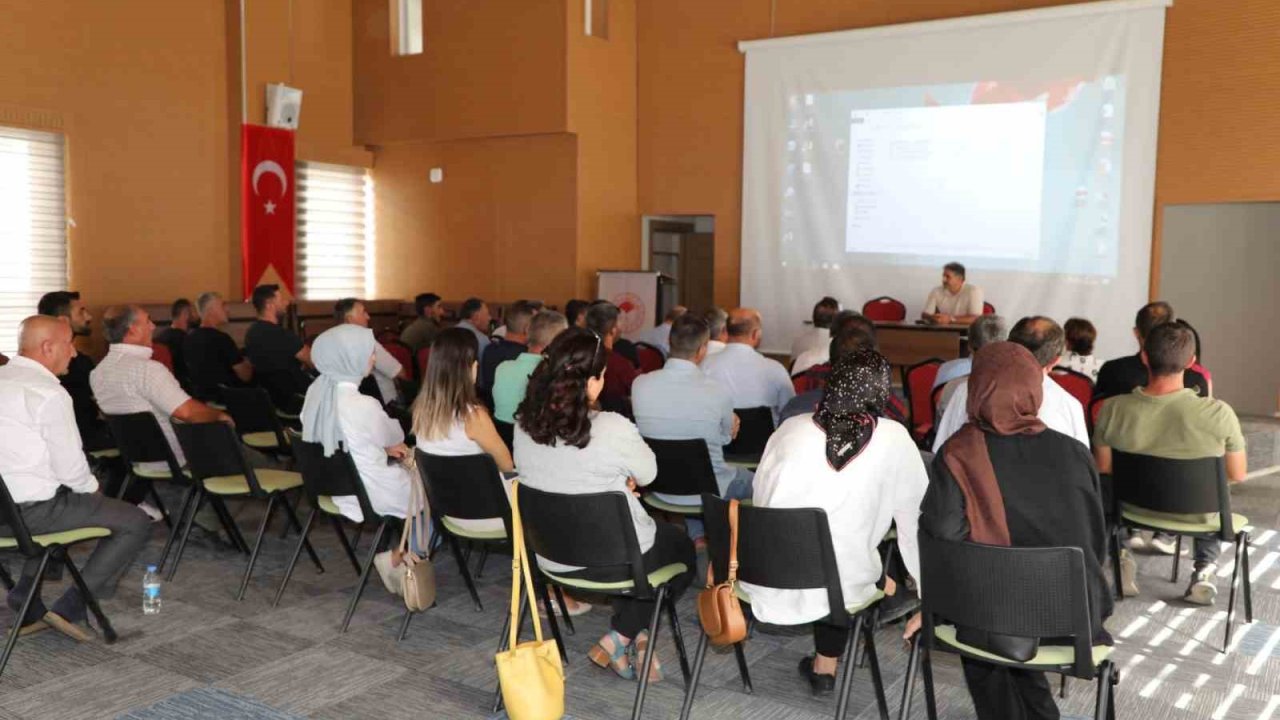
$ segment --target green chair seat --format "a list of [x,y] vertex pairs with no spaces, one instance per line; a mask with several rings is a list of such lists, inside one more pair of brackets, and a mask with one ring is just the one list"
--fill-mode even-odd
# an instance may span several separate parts
[[701,502],[689,505],[669,502],[651,493],[645,493],[642,498],[644,504],[657,510],[665,512],[686,515],[699,515],[703,514],[703,510]]
[[[289,471],[270,469],[255,470],[255,474],[262,489],[268,493],[288,490],[302,486],[302,477],[300,473]],[[232,475],[208,478],[203,481],[206,491],[219,495],[242,495],[251,492],[245,475]]]
[[[560,576],[550,572],[543,571],[545,575],[560,584],[584,590],[605,591],[625,591],[633,588],[634,584],[632,580],[627,580],[612,582],[601,582],[569,577]],[[660,568],[652,572],[648,576],[651,587],[656,587],[670,581],[676,576],[686,571],[688,567],[682,563],[674,563]]]
[[279,445],[276,434],[272,430],[242,434],[240,439],[248,446],[259,449],[277,449]]
[[725,462],[728,466],[733,467],[742,468],[753,471],[757,469],[760,461],[755,459],[737,459],[730,457],[726,457]]
[[120,457],[120,452],[116,447],[88,452],[90,456],[96,459],[112,459]]
[[219,402],[213,401],[206,401],[205,404],[209,407],[221,411],[225,412],[227,408],[224,404]]
[[[132,471],[135,476],[142,478],[157,480],[165,480],[172,479],[170,470],[167,465],[161,468],[148,468],[139,463],[132,466]],[[187,468],[183,468],[183,472],[187,472]]]
[[322,495],[318,497],[319,509],[326,513],[333,515],[342,515],[342,512],[336,504],[331,496]]
[[[849,615],[853,615],[864,610],[883,599],[886,595],[881,591],[877,589],[873,595],[863,602],[858,604],[847,606],[846,611]],[[734,591],[738,599],[743,602],[752,603],[749,595],[742,589],[741,584],[735,584]]]
[[505,540],[507,536],[505,528],[501,528],[492,530],[480,530],[459,526],[456,520],[447,516],[442,516],[442,523],[447,530],[452,534],[458,537],[475,540]]
[[[37,545],[44,547],[55,545],[68,545],[92,539],[107,537],[113,533],[108,529],[101,527],[84,527],[58,532],[31,536],[33,540]],[[7,537],[0,537],[0,549],[9,549],[19,547],[16,538]]]
[[[1175,533],[1193,534],[1204,533],[1216,533],[1220,531],[1220,515],[1214,514],[1211,522],[1196,522],[1188,520],[1178,520],[1146,513],[1136,508],[1122,509],[1122,515],[1125,520],[1145,526]],[[1232,512],[1232,526],[1237,533],[1249,523],[1246,516]]]
[[[1048,645],[1042,644],[1034,657],[1021,665],[1038,666],[1048,668],[1073,666],[1075,661],[1075,651],[1072,645]],[[1018,662],[960,642],[956,638],[956,627],[951,625],[939,625],[934,628],[935,637],[940,643],[974,656],[1005,664],[1018,664]],[[1095,667],[1110,657],[1115,649],[1110,645],[1093,645],[1092,650],[1092,662]]]
[[891,527],[884,537],[882,542],[886,542],[896,540],[898,536],[897,532],[896,527]]

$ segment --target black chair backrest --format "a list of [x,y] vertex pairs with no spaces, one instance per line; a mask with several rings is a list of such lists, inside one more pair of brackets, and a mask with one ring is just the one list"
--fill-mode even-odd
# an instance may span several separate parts
[[1094,674],[1091,649],[1094,631],[1091,627],[1083,550],[1073,547],[1017,548],[938,540],[921,530],[919,537],[923,613],[927,636],[931,638],[936,618],[979,631],[1030,638],[1054,638],[1071,637],[1075,648],[1075,667],[1072,675],[1091,679]]
[[526,539],[533,552],[545,559],[566,565],[592,568],[629,567],[635,586],[631,594],[638,597],[652,597],[652,590],[644,570],[643,559],[626,495],[620,490],[585,494],[565,494],[542,491],[521,484],[517,494]]
[[657,475],[653,482],[644,488],[644,492],[658,492],[675,495],[701,495],[706,492],[718,496],[720,492],[706,442],[700,439],[670,440],[653,439],[645,437],[645,441],[655,455],[657,467]]
[[304,491],[314,507],[318,507],[318,496],[356,496],[364,520],[370,520],[378,515],[373,509],[367,495],[366,489],[361,479],[352,457],[345,449],[339,448],[331,456],[325,457],[323,445],[319,443],[303,441],[299,433],[291,430],[287,434],[303,483]]
[[161,462],[168,464],[172,478],[179,479],[183,477],[179,463],[155,416],[150,411],[119,415],[103,414],[108,426],[124,459],[131,465],[140,463]]
[[1115,503],[1126,503],[1148,510],[1170,513],[1219,513],[1221,518],[1221,539],[1232,542],[1237,528],[1233,528],[1229,490],[1225,473],[1225,463],[1223,457],[1211,457],[1192,459],[1169,459],[1117,451],[1112,449],[1112,477]]
[[187,459],[191,474],[200,481],[215,477],[243,475],[252,494],[262,496],[263,492],[253,470],[245,460],[241,448],[241,444],[232,426],[223,422],[191,423],[175,423],[174,428]]
[[0,534],[12,537],[16,540],[20,553],[28,557],[38,557],[42,550],[36,546],[32,539],[18,506],[13,500],[4,480],[0,476],[0,523],[5,526],[5,530],[0,530]]
[[457,456],[444,456],[431,454],[416,448],[415,459],[421,480],[427,489],[433,515],[438,516],[446,515],[458,519],[481,519],[502,518],[510,536],[510,504],[497,467],[492,457],[486,453]]
[[[770,508],[740,505],[738,527],[738,580],[758,586],[790,590],[826,588],[831,622],[844,623],[848,619],[826,512],[817,508]],[[723,582],[727,576],[730,536],[728,521],[729,501],[704,493],[703,506],[709,557],[716,582]]]
[[285,447],[285,437],[269,393],[261,387],[242,388],[221,386],[221,395],[228,412],[235,423],[236,431],[240,434],[263,432],[272,432],[276,434],[279,447]]
[[724,446],[725,455],[756,457],[762,454],[768,441],[774,430],[774,424],[772,410],[766,406],[733,410],[740,418],[740,425],[737,437],[730,443]]

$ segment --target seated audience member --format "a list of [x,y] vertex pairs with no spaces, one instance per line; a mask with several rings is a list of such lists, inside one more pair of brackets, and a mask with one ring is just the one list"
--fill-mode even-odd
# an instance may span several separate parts
[[532,319],[529,332],[529,344],[527,350],[517,357],[502,363],[496,369],[493,388],[494,416],[496,420],[514,425],[516,408],[524,398],[529,377],[542,360],[546,347],[568,326],[565,316],[557,312],[548,310],[539,313]]
[[564,313],[570,327],[586,328],[586,314],[591,304],[590,301],[579,299],[571,299],[566,304]]
[[[845,604],[854,606],[871,598],[884,574],[878,547],[892,524],[896,523],[899,550],[910,575],[919,577],[916,531],[918,509],[928,483],[927,471],[907,428],[881,415],[890,393],[890,365],[875,349],[861,349],[837,359],[816,412],[791,418],[776,430],[756,472],[753,505],[774,508],[820,508],[827,513]],[[816,696],[833,691],[837,664],[848,639],[848,627],[816,622],[830,613],[825,589],[789,590],[767,588],[741,583],[755,617],[764,622],[792,625],[812,622],[816,655],[802,658],[799,669]]]
[[[604,390],[608,352],[598,334],[572,328],[555,337],[529,381],[527,395],[517,411],[517,424],[514,435],[515,461],[524,484],[544,491],[567,494],[587,494],[612,491],[623,494],[627,500],[646,573],[672,563],[684,563],[688,570],[671,581],[668,591],[677,599],[689,586],[697,562],[692,541],[675,525],[654,522],[634,495],[636,487],[650,484],[656,476],[656,459],[634,425],[620,414],[591,409]],[[653,601],[613,596],[611,630],[597,641],[587,655],[595,664],[610,669],[624,679],[634,679],[638,675],[628,648],[633,645],[641,658],[648,645],[647,625],[655,607]],[[618,580],[609,570],[568,567],[540,558],[539,565],[549,572],[587,579]],[[661,679],[661,667],[655,652],[650,682]]]
[[445,311],[439,295],[432,293],[423,293],[415,296],[414,304],[417,317],[402,330],[400,337],[401,341],[412,349],[415,355],[424,347],[429,347],[442,328],[441,323]]
[[969,356],[946,361],[940,366],[933,385],[934,388],[959,378],[965,377],[970,373],[973,355],[982,347],[993,342],[1006,340],[1007,336],[1004,319],[997,315],[985,315],[976,319],[971,325],[968,332],[968,344]]
[[[521,299],[513,303],[513,307],[524,307],[528,309],[531,316],[535,316],[543,311],[544,303],[538,300],[525,300]],[[493,331],[490,338],[506,338],[509,331],[507,321],[504,324]],[[512,309],[508,309],[509,314]],[[504,316],[504,321],[508,318]]]
[[[400,424],[388,416],[380,402],[359,392],[359,384],[372,371],[376,341],[371,330],[352,324],[342,324],[324,331],[313,341],[312,356],[320,376],[307,389],[301,412],[302,440],[322,444],[326,456],[330,456],[340,447],[350,454],[366,491],[371,507],[376,513],[404,518],[409,510],[410,483],[420,481],[405,462],[411,455]],[[388,550],[375,555],[375,565],[389,593],[400,594],[405,568],[400,561],[399,550]],[[333,500],[343,515],[356,522],[365,520],[356,496],[334,496]]]
[[476,336],[481,357],[490,342],[489,334],[491,322],[490,310],[485,302],[479,298],[471,297],[464,302],[459,311],[459,321],[456,326],[469,330]]
[[[1134,334],[1139,346],[1139,353],[1107,361],[1099,369],[1094,388],[1094,397],[1107,398],[1130,393],[1134,389],[1145,385],[1148,380],[1148,370],[1141,358],[1141,349],[1149,332],[1156,327],[1176,320],[1174,310],[1168,302],[1158,301],[1150,303],[1139,310],[1135,319]],[[1203,375],[1189,367],[1184,372],[1184,385],[1203,397],[1210,396],[1208,384]]]
[[[149,519],[141,510],[125,502],[103,495],[87,464],[70,395],[56,378],[65,372],[76,353],[71,325],[50,316],[32,316],[23,321],[18,335],[19,354],[0,370],[0,473],[32,536],[81,527],[105,527],[112,533],[97,541],[97,546],[80,571],[87,586],[99,601],[113,597],[119,580],[145,546],[150,534]],[[85,601],[73,584],[47,610],[41,598],[35,597],[25,616],[16,620],[9,632],[29,633],[51,627],[79,641],[93,639],[81,625],[87,616]],[[16,586],[9,591],[6,603],[16,615],[37,576],[39,558],[27,558]]]
[[532,321],[536,314],[534,306],[526,301],[518,301],[509,308],[506,314],[506,334],[502,337],[496,337],[483,351],[480,357],[480,364],[477,385],[481,390],[481,396],[488,404],[492,402],[492,393],[497,367],[503,362],[517,358],[527,350],[529,329]]
[[704,360],[703,371],[730,391],[734,409],[768,407],[772,409],[775,425],[783,407],[795,395],[793,383],[785,368],[779,363],[757,352],[762,333],[762,323],[758,311],[748,308],[737,308],[730,313],[727,325],[729,339],[725,351]]
[[[411,379],[409,374],[399,361],[380,343],[375,343],[374,351],[375,357],[374,369],[370,376],[374,380],[383,405],[395,402],[400,398],[396,383],[397,379],[407,381]],[[355,298],[344,298],[335,303],[334,312],[335,320],[341,324],[350,324],[369,329],[370,317],[363,302]]]
[[[921,506],[920,530],[936,539],[1018,547],[1078,547],[1084,551],[1085,579],[1095,643],[1111,643],[1102,623],[1112,614],[1113,598],[1102,570],[1107,550],[1106,531],[1098,477],[1087,447],[1047,426],[1037,413],[1045,387],[1043,361],[1016,343],[998,342],[986,346],[975,355],[965,403],[968,421],[940,448],[933,462],[930,484]],[[1003,667],[966,658],[961,660],[965,678],[979,720],[1055,719],[1060,716],[1044,673]],[[919,628],[919,614],[908,624],[908,635]],[[926,577],[922,592],[931,592]]]
[[948,325],[953,324],[966,325],[970,324],[984,313],[984,297],[982,289],[975,285],[966,283],[966,271],[964,266],[956,261],[944,265],[941,285],[931,290],[927,298],[922,316],[923,320],[933,324]]
[[185,362],[184,349],[186,336],[192,327],[194,316],[194,307],[189,299],[180,298],[171,305],[171,321],[169,326],[156,332],[154,340],[164,345],[169,349],[174,364],[174,373],[181,381],[185,382],[188,376],[188,370]]
[[310,350],[296,334],[283,327],[281,323],[289,306],[289,300],[281,294],[278,285],[268,284],[256,287],[252,294],[252,303],[258,318],[252,322],[245,335],[244,353],[252,363],[257,382],[268,391],[276,407],[289,411],[298,406],[298,401],[312,380],[303,367],[311,364]]
[[615,349],[621,333],[618,321],[620,310],[611,303],[602,301],[593,304],[589,307],[586,315],[587,329],[601,339],[608,371],[605,375],[605,383],[600,399],[603,409],[630,415],[630,401],[633,382],[639,374],[634,363]]
[[1095,326],[1087,319],[1074,317],[1067,320],[1064,326],[1066,337],[1066,346],[1068,351],[1061,361],[1062,366],[1087,376],[1093,381],[1097,381],[1100,368],[1102,363],[1093,353],[1097,332]]
[[[632,389],[632,402],[636,425],[645,438],[669,440],[701,439],[705,440],[721,497],[729,499],[745,499],[751,496],[751,471],[729,465],[724,461],[723,446],[730,443],[737,434],[738,422],[728,390],[702,372],[698,365],[705,359],[709,333],[705,320],[687,314],[675,319],[670,336],[670,356],[663,368],[637,377]],[[703,536],[702,522],[697,519],[685,519],[690,536],[696,539]],[[675,503],[700,504],[700,498],[658,494],[662,499]]]
[[[1247,470],[1245,444],[1239,422],[1232,408],[1221,400],[1198,396],[1195,391],[1185,387],[1185,371],[1194,360],[1194,338],[1190,330],[1176,323],[1166,323],[1152,328],[1145,337],[1141,358],[1150,371],[1147,383],[1128,394],[1114,397],[1104,404],[1095,427],[1094,452],[1099,472],[1110,473],[1112,468],[1112,450],[1172,459],[1189,459],[1225,456],[1227,479],[1233,483],[1245,481]],[[1218,540],[1195,539],[1194,544],[1194,571],[1185,595],[1188,601],[1203,605],[1213,605],[1217,592],[1213,579],[1220,548]],[[1137,594],[1134,563],[1126,550],[1121,562],[1122,580],[1127,594]],[[1198,523],[1217,522],[1218,516],[1159,515]],[[1171,535],[1152,539],[1152,545],[1168,545],[1168,555],[1175,551]]]
[[677,305],[667,312],[662,323],[641,333],[637,340],[660,349],[665,357],[670,355],[670,348],[669,339],[673,322],[678,318],[687,313],[688,309],[683,306]]
[[794,359],[791,372],[792,377],[800,375],[817,366],[826,366],[829,370],[829,339],[835,337],[842,327],[853,327],[859,329],[875,340],[876,334],[875,324],[870,319],[853,310],[844,310],[837,313],[830,326],[828,342],[819,347],[815,347],[804,352]]
[[200,318],[200,325],[189,333],[184,342],[184,356],[187,363],[194,395],[203,401],[220,401],[219,385],[244,386],[252,380],[254,369],[229,335],[220,329],[228,320],[223,300],[218,293],[206,292],[197,297],[197,308]]
[[793,340],[790,357],[793,362],[793,374],[798,371],[794,369],[796,362],[804,353],[814,350],[820,351],[828,346],[832,334],[830,329],[833,321],[840,310],[839,302],[834,298],[828,296],[822,298],[813,308],[811,326],[807,327]]
[[[100,417],[89,381],[89,377],[95,363],[88,355],[76,353],[73,357],[67,370],[59,379],[72,398],[76,421],[85,449],[91,451],[115,447],[104,421]],[[92,316],[81,300],[79,292],[57,291],[44,294],[38,304],[37,314],[52,317],[65,317],[75,338],[89,337]]]
[[703,315],[709,329],[708,355],[716,355],[725,349],[728,337],[726,328],[728,317],[728,313],[720,307],[712,307]]
[[[1029,350],[1042,368],[1042,392],[1036,396],[1041,399],[1038,416],[1049,428],[1074,438],[1088,449],[1090,442],[1082,405],[1049,376],[1050,371],[1057,365],[1065,347],[1065,339],[1063,329],[1052,319],[1041,316],[1029,316],[1021,319],[1009,333],[1009,340]],[[969,383],[961,385],[956,389],[938,423],[933,449],[934,453],[969,419],[968,401],[972,379],[971,374]]]
[[[829,355],[833,362],[810,369],[810,373],[822,368],[822,379],[820,385],[797,395],[786,404],[780,414],[780,424],[792,417],[815,412],[830,376],[831,368],[843,357],[864,350],[877,350],[875,339],[860,328],[848,324],[838,332],[829,342]],[[883,407],[886,416],[890,416]]]

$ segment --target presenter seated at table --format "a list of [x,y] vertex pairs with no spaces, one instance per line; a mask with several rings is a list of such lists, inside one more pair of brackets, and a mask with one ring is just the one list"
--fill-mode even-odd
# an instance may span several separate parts
[[984,298],[982,288],[966,283],[965,268],[961,263],[951,262],[944,267],[942,278],[942,285],[931,290],[925,304],[922,319],[930,324],[948,325],[952,324],[967,325],[971,323],[983,314]]

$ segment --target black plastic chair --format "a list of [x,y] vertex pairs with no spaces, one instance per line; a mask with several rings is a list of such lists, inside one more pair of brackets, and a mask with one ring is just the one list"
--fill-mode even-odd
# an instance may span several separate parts
[[[257,559],[263,537],[278,502],[284,505],[287,521],[296,531],[301,532],[301,525],[286,493],[303,485],[301,474],[292,471],[252,468],[242,455],[240,442],[231,426],[222,422],[192,424],[179,423],[174,426],[178,439],[187,457],[191,474],[197,481],[193,506],[185,521],[173,565],[169,568],[167,580],[172,580],[179,564],[197,512],[206,497],[223,498],[230,497],[265,500],[267,505],[256,536],[237,595],[237,600],[243,600]],[[303,543],[319,573],[325,571],[309,541],[303,539]]]
[[[1119,553],[1122,531],[1127,528],[1177,534],[1171,581],[1177,583],[1182,537],[1188,537],[1234,543],[1237,562],[1233,570],[1225,627],[1223,649],[1224,654],[1230,641],[1237,591],[1242,579],[1246,622],[1252,623],[1252,606],[1249,561],[1249,534],[1244,528],[1248,523],[1247,517],[1232,512],[1224,458],[1168,459],[1112,450],[1112,479],[1115,525],[1111,544],[1113,569],[1117,596],[1123,599],[1123,589],[1120,582]],[[1218,515],[1212,522],[1181,521],[1153,515],[1149,512]]]
[[20,507],[14,502],[4,480],[0,477],[0,519],[7,535],[0,537],[0,550],[16,550],[26,559],[39,558],[38,565],[31,587],[28,591],[9,631],[3,653],[0,657],[0,674],[4,670],[20,635],[20,625],[34,601],[40,594],[50,560],[64,564],[88,609],[97,621],[105,642],[110,645],[116,641],[117,635],[66,549],[77,543],[111,536],[111,530],[102,527],[86,526],[48,534],[31,535],[23,519]]
[[[173,544],[180,534],[183,519],[187,516],[197,485],[188,472],[178,461],[155,416],[150,411],[119,415],[104,414],[105,420],[129,469],[129,474],[122,483],[117,498],[123,498],[133,477],[143,477],[153,482],[160,480],[170,481],[186,487],[176,522],[169,520],[170,531],[157,565],[158,573],[163,571]],[[249,549],[222,500],[214,497],[211,504],[233,547],[247,554]],[[164,463],[168,469],[148,468],[143,464]],[[153,499],[159,503],[159,497],[152,485]]]
[[[277,606],[289,581],[319,512],[323,512],[328,516],[346,554],[359,578],[343,619],[341,630],[345,634],[368,581],[375,555],[383,550],[389,538],[387,529],[400,525],[402,520],[394,516],[378,514],[373,508],[354,462],[349,453],[340,448],[327,458],[321,444],[312,442],[304,442],[296,432],[290,430],[288,440],[294,452],[303,483],[303,489],[312,508],[303,524],[301,533],[272,604]],[[355,551],[343,528],[343,515],[332,498],[341,496],[354,496],[359,504],[364,523],[376,523],[371,545],[363,563],[358,560]],[[398,638],[403,639],[410,615],[407,610]]]
[[[645,437],[645,441],[655,455],[657,466],[657,476],[651,483],[643,488],[642,502],[650,508],[669,513],[695,517],[703,514],[701,497],[705,492],[719,497],[720,492],[705,440],[698,439],[676,440],[653,439]],[[699,501],[695,504],[681,504],[669,502],[657,497],[653,493],[680,496],[692,496]]]
[[[1114,687],[1119,677],[1110,659],[1113,646],[1092,644],[1097,630],[1091,623],[1083,550],[1074,547],[1016,548],[937,540],[921,530],[919,537],[922,587],[922,627],[911,648],[899,720],[909,717],[914,681],[919,664],[923,664],[926,706],[929,720],[937,719],[930,654],[935,650],[954,653],[968,659],[1011,668],[1052,673],[1097,681],[1095,718],[1114,718]],[[1042,639],[1036,655],[1024,663],[957,640],[957,625],[992,634]],[[1069,638],[1069,644],[1046,644],[1045,639]],[[929,588],[945,588],[945,592],[927,592]]]
[[725,460],[730,464],[747,466],[753,468],[760,460],[769,439],[775,429],[772,409],[766,407],[734,409],[740,420],[739,431],[735,439],[724,447]]
[[[864,642],[880,716],[888,719],[888,710],[874,639],[875,620],[883,593],[878,591],[866,602],[851,606],[845,603],[826,512],[816,508],[779,509],[740,505],[738,525],[738,580],[758,586],[790,590],[825,589],[831,614],[821,621],[848,626],[851,630],[845,652],[835,716],[839,720],[846,715],[855,667],[854,654],[860,639]],[[729,502],[711,495],[703,495],[709,556],[716,582],[724,582],[727,577],[730,535],[728,520]],[[702,633],[695,654],[693,677],[687,687],[681,719],[690,717],[708,643],[708,637]],[[750,691],[750,680],[740,643],[735,649],[744,686]],[[739,591],[740,600],[749,603],[750,597]]]
[[235,423],[235,429],[242,442],[249,447],[283,457],[288,457],[290,453],[287,437],[279,416],[268,392],[261,387],[237,388],[222,386],[221,395],[227,410]]
[[[669,618],[684,678],[688,682],[690,671],[674,599],[668,592],[668,583],[683,573],[696,571],[679,562],[646,573],[628,502],[623,492],[605,492],[585,494],[559,494],[521,486],[518,493],[519,511],[530,550],[541,558],[568,566],[629,571],[630,578],[614,582],[598,582],[546,571],[535,559],[535,576],[545,580],[540,591],[545,606],[550,607],[546,584],[606,595],[630,597],[656,601],[648,628],[649,638],[631,714],[632,720],[637,720],[642,712],[654,652],[657,646],[660,615],[665,607]],[[501,650],[505,647],[507,631],[504,627]],[[526,607],[522,607],[519,614],[521,625]]]

